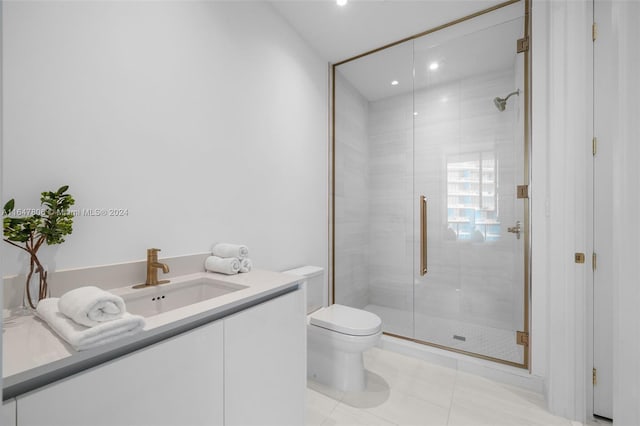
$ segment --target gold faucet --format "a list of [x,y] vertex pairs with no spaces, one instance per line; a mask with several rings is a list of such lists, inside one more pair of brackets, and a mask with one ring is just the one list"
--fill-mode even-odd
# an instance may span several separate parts
[[147,250],[147,268],[146,279],[145,283],[134,286],[133,288],[142,288],[155,285],[169,283],[170,280],[158,280],[158,269],[162,269],[163,273],[168,273],[170,270],[168,265],[164,263],[160,263],[158,260],[158,255],[157,253],[162,250],[156,248],[152,248]]

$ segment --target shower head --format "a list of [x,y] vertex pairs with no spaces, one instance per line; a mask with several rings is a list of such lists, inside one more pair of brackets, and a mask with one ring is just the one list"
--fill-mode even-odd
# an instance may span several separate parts
[[519,89],[511,93],[504,98],[497,97],[493,99],[494,104],[499,111],[504,111],[506,107],[507,100],[513,95],[519,95],[520,92]]

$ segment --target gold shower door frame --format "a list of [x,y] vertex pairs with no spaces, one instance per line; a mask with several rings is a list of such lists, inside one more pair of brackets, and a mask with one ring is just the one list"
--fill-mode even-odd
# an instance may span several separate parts
[[[524,38],[519,40],[517,44],[518,52],[524,56],[524,124],[523,135],[524,147],[523,182],[518,187],[518,198],[523,198],[524,208],[524,223],[522,229],[524,244],[524,278],[524,307],[523,330],[517,333],[518,344],[524,345],[523,363],[518,363],[425,341],[411,337],[385,332],[384,334],[409,341],[516,367],[530,370],[531,339],[530,334],[530,265],[531,261],[530,226],[530,212],[531,208],[528,188],[530,180],[530,147],[531,121],[530,117],[531,107],[530,81],[531,55],[529,46],[531,38],[531,0],[511,0],[400,40],[331,65],[331,142],[330,151],[331,165],[330,212],[330,264],[331,268],[330,279],[330,300],[335,304],[335,218],[336,214],[335,201],[336,185],[335,181],[336,149],[336,139],[335,128],[336,108],[335,103],[336,93],[335,84],[336,70],[338,66],[424,36],[497,10],[515,3],[524,2]],[[424,256],[421,252],[421,263]],[[425,229],[420,234],[426,233]]]

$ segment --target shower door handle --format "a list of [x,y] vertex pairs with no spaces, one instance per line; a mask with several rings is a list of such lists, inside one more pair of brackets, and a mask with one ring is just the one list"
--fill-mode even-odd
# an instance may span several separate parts
[[421,195],[420,198],[420,260],[420,275],[422,276],[426,275],[428,271],[427,268],[427,202],[425,196]]
[[520,240],[521,229],[521,225],[520,221],[516,221],[516,226],[514,227],[509,227],[507,228],[507,232],[516,234],[518,240],[519,238]]

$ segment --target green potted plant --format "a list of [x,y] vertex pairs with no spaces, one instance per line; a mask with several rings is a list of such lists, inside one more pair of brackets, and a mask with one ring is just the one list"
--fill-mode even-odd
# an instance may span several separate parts
[[[47,271],[38,258],[37,253],[43,244],[52,245],[60,244],[65,241],[64,237],[72,233],[73,213],[68,209],[76,202],[71,195],[67,193],[68,185],[59,188],[56,192],[46,191],[41,193],[41,209],[31,216],[24,216],[8,217],[14,210],[15,203],[14,199],[9,200],[4,206],[3,232],[4,241],[28,253],[30,261],[30,266],[25,286],[26,298],[30,307],[35,309],[38,301],[48,296]],[[39,279],[38,293],[34,303],[30,287],[30,282],[34,273],[38,273]]]

